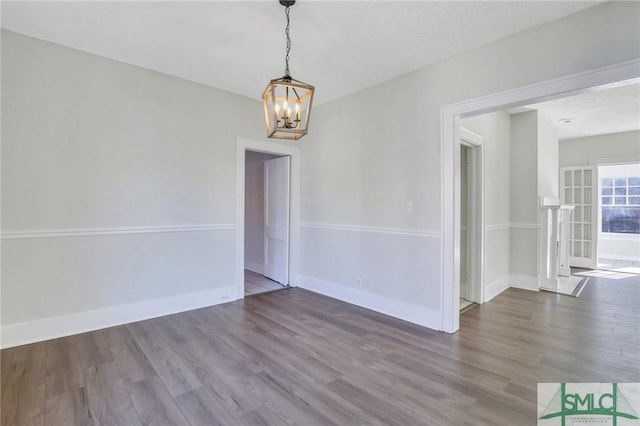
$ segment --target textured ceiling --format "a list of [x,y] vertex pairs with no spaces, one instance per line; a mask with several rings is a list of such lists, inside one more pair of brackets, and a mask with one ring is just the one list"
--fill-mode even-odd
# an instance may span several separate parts
[[[636,80],[616,84],[611,87],[603,87],[580,95],[568,97],[508,110],[510,114],[536,109],[556,128],[560,139],[567,139],[622,132],[640,130],[640,83]],[[565,123],[566,119],[570,119],[570,122]]]
[[[282,76],[284,72],[284,8],[274,0],[251,2],[242,1],[176,2],[88,2],[78,1],[60,2],[2,1],[2,28],[23,34],[259,99],[269,79]],[[291,57],[291,76],[317,86],[316,102],[321,103],[352,93],[443,59],[461,51],[475,47],[588,8],[601,2],[563,1],[473,1],[469,2],[447,1],[375,1],[301,1],[291,8],[291,31],[293,42]]]

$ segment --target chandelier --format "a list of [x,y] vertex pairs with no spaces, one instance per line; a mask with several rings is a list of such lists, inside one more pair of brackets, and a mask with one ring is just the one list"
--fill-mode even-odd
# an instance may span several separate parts
[[308,133],[308,127],[314,91],[314,87],[292,78],[289,69],[289,56],[291,48],[290,29],[290,7],[295,4],[295,0],[279,0],[280,4],[285,7],[286,23],[285,33],[286,37],[285,76],[271,80],[262,95],[267,135],[270,138],[296,140],[301,138]]

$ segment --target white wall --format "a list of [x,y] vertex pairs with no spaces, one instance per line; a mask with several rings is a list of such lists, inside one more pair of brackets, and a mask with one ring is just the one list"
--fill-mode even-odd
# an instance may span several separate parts
[[245,255],[245,269],[253,271],[261,274],[264,273],[264,164],[265,160],[276,158],[276,155],[247,151],[245,155]]
[[[523,32],[479,48],[460,53],[444,61],[360,92],[315,108],[311,131],[301,144],[303,159],[302,218],[307,224],[302,230],[304,276],[301,283],[332,295],[367,305],[368,300],[385,301],[392,314],[436,328],[441,327],[442,296],[440,292],[441,272],[440,233],[441,229],[440,108],[445,105],[638,58],[640,50],[639,4],[634,2],[613,2],[597,6],[580,13]],[[531,204],[533,216],[517,219],[537,227],[537,179]],[[359,290],[353,288],[356,276],[363,274],[370,276]],[[410,302],[420,314],[404,315],[403,308]],[[519,238],[510,241],[511,252],[518,252]],[[413,202],[413,213],[407,213],[407,202]],[[537,275],[535,264],[526,273]],[[536,235],[537,229],[527,231]]]
[[538,265],[538,164],[538,111],[530,111],[511,116],[511,193],[510,215],[511,221],[510,246],[511,250],[510,265],[511,276],[510,285],[517,287],[528,288],[537,287]]
[[[92,310],[108,308],[217,289],[201,303],[213,303],[228,294],[228,284],[234,282],[234,230],[226,225],[234,222],[236,136],[263,137],[262,114],[258,103],[235,95],[58,46],[2,32],[2,233],[67,229],[115,229],[114,234],[2,240],[2,326]],[[640,51],[640,3],[613,1],[457,55],[444,61],[314,109],[310,134],[298,143],[302,148],[302,182],[301,277],[294,277],[298,284],[437,329],[441,327],[441,232],[440,108],[444,105],[634,59]],[[146,228],[149,233],[123,234],[122,227]],[[204,225],[211,229],[186,232],[185,225]],[[183,230],[155,234],[150,227]],[[362,278],[362,287],[355,286],[357,277]]]
[[598,237],[598,258],[611,259],[640,262],[640,236],[637,234],[613,234],[601,233]]
[[510,192],[511,198],[510,217],[512,223],[537,224],[538,218],[538,167],[537,163],[538,153],[538,111],[532,111],[511,115],[511,181]]
[[540,197],[558,197],[559,192],[558,139],[555,129],[536,111],[528,111],[511,116],[511,197],[510,216],[511,220],[510,241],[511,254],[510,261],[510,286],[534,290],[538,288],[539,231]]
[[559,198],[559,141],[557,131],[542,114],[538,114],[538,195],[542,197],[550,197]]
[[[51,318],[116,309],[110,317],[112,322],[199,305],[208,305],[235,298],[235,254],[236,136],[263,137],[261,106],[258,102],[219,90],[5,31],[2,35],[2,307],[3,345],[25,330],[20,324],[40,326],[44,334]],[[85,316],[71,324],[81,328],[90,323]],[[162,304],[177,297],[183,302]]]
[[580,138],[561,140],[559,143],[559,166],[578,166],[601,163],[632,161],[640,161],[640,131],[634,131]]

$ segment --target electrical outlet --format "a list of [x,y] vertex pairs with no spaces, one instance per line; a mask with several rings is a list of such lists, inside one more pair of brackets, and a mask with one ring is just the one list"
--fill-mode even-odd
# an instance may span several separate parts
[[412,202],[408,202],[406,208],[407,213],[413,213],[413,204]]
[[356,280],[356,287],[361,288],[362,286],[362,280],[359,276]]

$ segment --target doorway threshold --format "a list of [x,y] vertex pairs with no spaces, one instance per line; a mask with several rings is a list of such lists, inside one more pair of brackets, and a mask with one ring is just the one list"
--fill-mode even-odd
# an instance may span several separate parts
[[478,304],[462,298],[460,298],[460,314],[464,313],[465,312],[473,307]]
[[245,270],[245,297],[288,288],[288,287],[283,285],[260,274],[249,270]]

